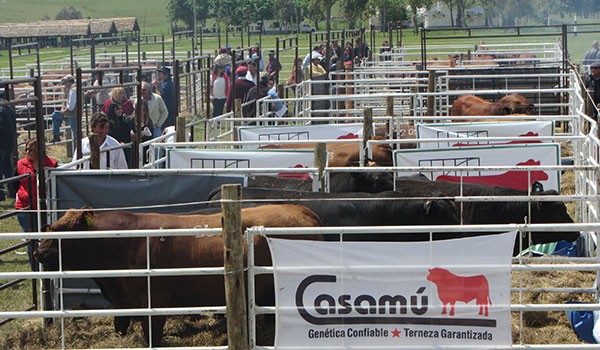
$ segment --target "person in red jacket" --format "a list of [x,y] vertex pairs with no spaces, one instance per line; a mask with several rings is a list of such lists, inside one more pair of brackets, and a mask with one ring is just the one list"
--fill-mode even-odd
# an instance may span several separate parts
[[[24,178],[19,181],[19,187],[17,191],[17,197],[15,207],[18,210],[24,209],[29,207],[29,198],[32,197],[32,206],[31,210],[37,210],[37,189],[35,176],[38,171],[38,162],[37,141],[34,139],[30,139],[26,144],[25,153],[26,151],[26,156],[18,161],[16,171],[16,175],[31,174],[31,194],[28,189],[28,182],[27,178]],[[37,220],[35,217],[34,213],[19,213],[17,216],[20,224],[24,232],[37,232]],[[57,167],[57,162],[45,155],[44,167]],[[34,226],[30,228],[29,221],[29,215],[34,215]]]
[[[15,207],[18,210],[23,210],[28,208],[30,204],[29,202],[31,197],[32,206],[29,210],[37,210],[37,194],[36,175],[38,171],[38,159],[37,142],[34,138],[26,142],[25,152],[26,156],[18,161],[15,175],[31,174],[31,193],[29,190],[28,179],[24,178],[14,184],[18,185]],[[23,212],[17,214],[17,218],[24,232],[38,232],[37,219],[35,213],[31,212]],[[37,264],[35,264],[32,255],[33,251],[31,245],[27,246],[30,264],[33,271],[37,271]],[[57,167],[57,162],[45,155],[44,163],[44,167]],[[33,222],[33,226],[30,226],[30,217]]]

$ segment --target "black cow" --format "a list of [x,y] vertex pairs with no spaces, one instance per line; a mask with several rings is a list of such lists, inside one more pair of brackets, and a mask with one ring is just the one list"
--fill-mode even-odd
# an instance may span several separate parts
[[[573,223],[564,203],[559,201],[532,201],[531,206],[525,201],[510,201],[503,202],[493,201],[469,202],[456,203],[456,207],[463,224],[491,224],[524,223],[526,218],[529,218],[531,223]],[[407,197],[455,197],[461,195],[461,183],[442,181],[430,181],[424,176],[412,176],[410,177],[399,177],[396,181],[396,191]],[[462,183],[462,196],[470,197],[475,196],[527,196],[527,192],[506,187],[490,186]],[[532,244],[538,244],[556,242],[562,240],[573,242],[579,237],[579,232],[531,232],[531,238]],[[532,194],[537,195],[558,195],[557,191],[551,190],[544,191],[538,183],[534,183]],[[525,236],[523,242],[523,248],[530,246]],[[518,243],[515,247],[515,254],[518,253]]]
[[[289,190],[279,190],[259,188],[242,188],[242,199],[269,199],[266,202],[275,203],[301,204],[314,211],[319,217],[323,226],[378,226],[401,225],[448,225],[459,224],[453,201],[437,199],[432,200],[403,198],[402,194],[392,191],[387,191],[374,194],[358,192],[348,193],[325,193]],[[403,234],[401,235],[352,235],[345,238],[349,240],[399,240],[404,241],[425,240],[429,239],[429,234]],[[250,206],[264,204],[266,201],[244,202],[244,206]],[[220,200],[220,192],[217,188],[213,193],[211,200]],[[443,234],[436,238],[449,238],[448,234]],[[452,237],[463,236],[455,233]],[[219,205],[216,203],[208,206],[214,206]]]
[[[359,192],[376,193],[393,189],[393,173],[389,172],[332,172],[330,176],[329,192]],[[313,185],[313,181],[309,179],[287,178],[271,176],[264,176],[258,175],[248,178],[248,187],[284,189],[307,191],[312,191]]]

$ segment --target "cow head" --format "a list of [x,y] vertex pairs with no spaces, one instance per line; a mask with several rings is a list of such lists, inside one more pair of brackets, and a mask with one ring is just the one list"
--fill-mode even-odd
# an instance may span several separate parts
[[427,200],[423,203],[425,215],[429,218],[429,222],[433,225],[446,225],[459,224],[459,220],[454,200],[440,199],[431,199]]
[[505,115],[517,114],[521,114],[530,115],[534,113],[534,105],[531,103],[524,97],[518,94],[511,94],[502,98],[497,104]]
[[[65,215],[48,227],[47,231],[53,232],[58,231],[79,231],[88,230],[93,220],[93,212],[86,210],[76,210],[70,209]],[[36,260],[42,264],[46,270],[56,270],[58,266],[58,239],[45,239],[40,244],[33,254]],[[85,207],[81,209],[90,209]]]
[[[574,222],[568,213],[566,206],[562,201],[538,201],[532,203],[531,222],[534,223],[572,223]],[[565,240],[571,242],[575,241],[580,236],[579,232],[571,231],[564,232],[554,231],[549,232],[532,232],[532,238],[533,244],[540,244],[544,243],[557,242],[561,240]],[[535,193],[535,195],[550,195],[555,196],[560,194],[557,191],[553,190],[544,191]]]

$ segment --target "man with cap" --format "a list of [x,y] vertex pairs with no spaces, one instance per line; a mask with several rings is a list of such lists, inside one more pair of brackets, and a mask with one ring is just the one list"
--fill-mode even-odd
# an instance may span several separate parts
[[[591,74],[586,78],[585,85],[591,94],[594,104],[598,109],[598,105],[600,102],[600,62],[595,62],[590,65]],[[592,117],[597,118],[597,112],[598,111],[594,110]]]
[[[326,73],[325,69],[321,66],[321,60],[323,56],[321,54],[317,53],[313,53],[310,65],[305,68],[304,75],[305,77],[310,78],[326,74]],[[312,69],[312,77],[311,74],[311,67]]]
[[304,59],[302,63],[302,71],[305,71],[306,69],[309,65],[314,56],[317,55],[322,57],[322,50],[321,45],[313,47],[313,48],[312,52],[308,54],[307,55]]
[[77,100],[77,94],[73,86],[75,82],[75,78],[71,75],[66,75],[61,78],[61,83],[64,87],[63,94],[63,105],[59,111],[55,111],[52,115],[53,135],[51,142],[60,142],[60,129],[62,121],[66,121],[70,126],[72,131],[73,139],[77,138],[76,137],[77,124],[76,111],[75,109]]
[[234,88],[229,90],[229,95],[227,98],[227,112],[231,112],[233,110],[235,98],[236,99],[244,100],[249,90],[257,84],[251,81],[246,79],[246,75],[248,74],[248,70],[246,66],[240,66],[236,69],[235,73],[237,77],[235,81]]
[[281,65],[275,56],[275,54],[274,50],[269,50],[268,53],[268,58],[266,71],[268,75],[275,76],[282,69]]
[[160,92],[160,94],[166,106],[168,111],[168,115],[167,119],[163,125],[162,128],[175,125],[175,89],[173,81],[172,81],[170,69],[167,67],[163,67],[158,70],[159,73],[159,77],[162,82]]

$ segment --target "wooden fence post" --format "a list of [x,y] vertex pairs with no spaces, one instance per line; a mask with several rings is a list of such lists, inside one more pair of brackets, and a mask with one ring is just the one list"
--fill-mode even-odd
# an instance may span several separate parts
[[323,175],[327,160],[327,147],[326,143],[317,143],[314,147],[314,163],[318,170],[317,180],[315,183],[314,179],[312,184],[318,184],[318,188],[314,185],[313,190],[321,192],[325,192],[325,188],[323,180]]
[[221,204],[223,219],[224,265],[225,274],[226,312],[228,339],[228,348],[234,350],[249,350],[247,323],[246,303],[244,273],[244,253],[242,231],[241,204],[241,185],[237,184],[222,185],[222,196],[223,200]]
[[186,142],[186,122],[189,116],[191,116],[188,112],[184,112],[177,116],[176,123],[176,142]]
[[392,96],[387,96],[386,99],[386,116],[393,116],[394,114],[394,97]]
[[99,146],[100,146],[98,138],[99,138],[99,135],[95,134],[91,134],[89,138],[90,138],[90,169],[100,169],[100,153]]
[[[428,87],[427,92],[430,93],[434,93],[436,90],[435,81],[436,75],[436,71],[432,70],[429,70],[428,75]],[[427,95],[427,115],[430,116],[434,116],[435,114],[435,96],[431,95]]]
[[369,140],[371,140],[373,129],[373,112],[372,108],[365,108],[363,111],[363,138],[362,142],[360,162],[360,166],[366,166],[368,161],[367,162],[368,156],[368,149],[367,145]]

